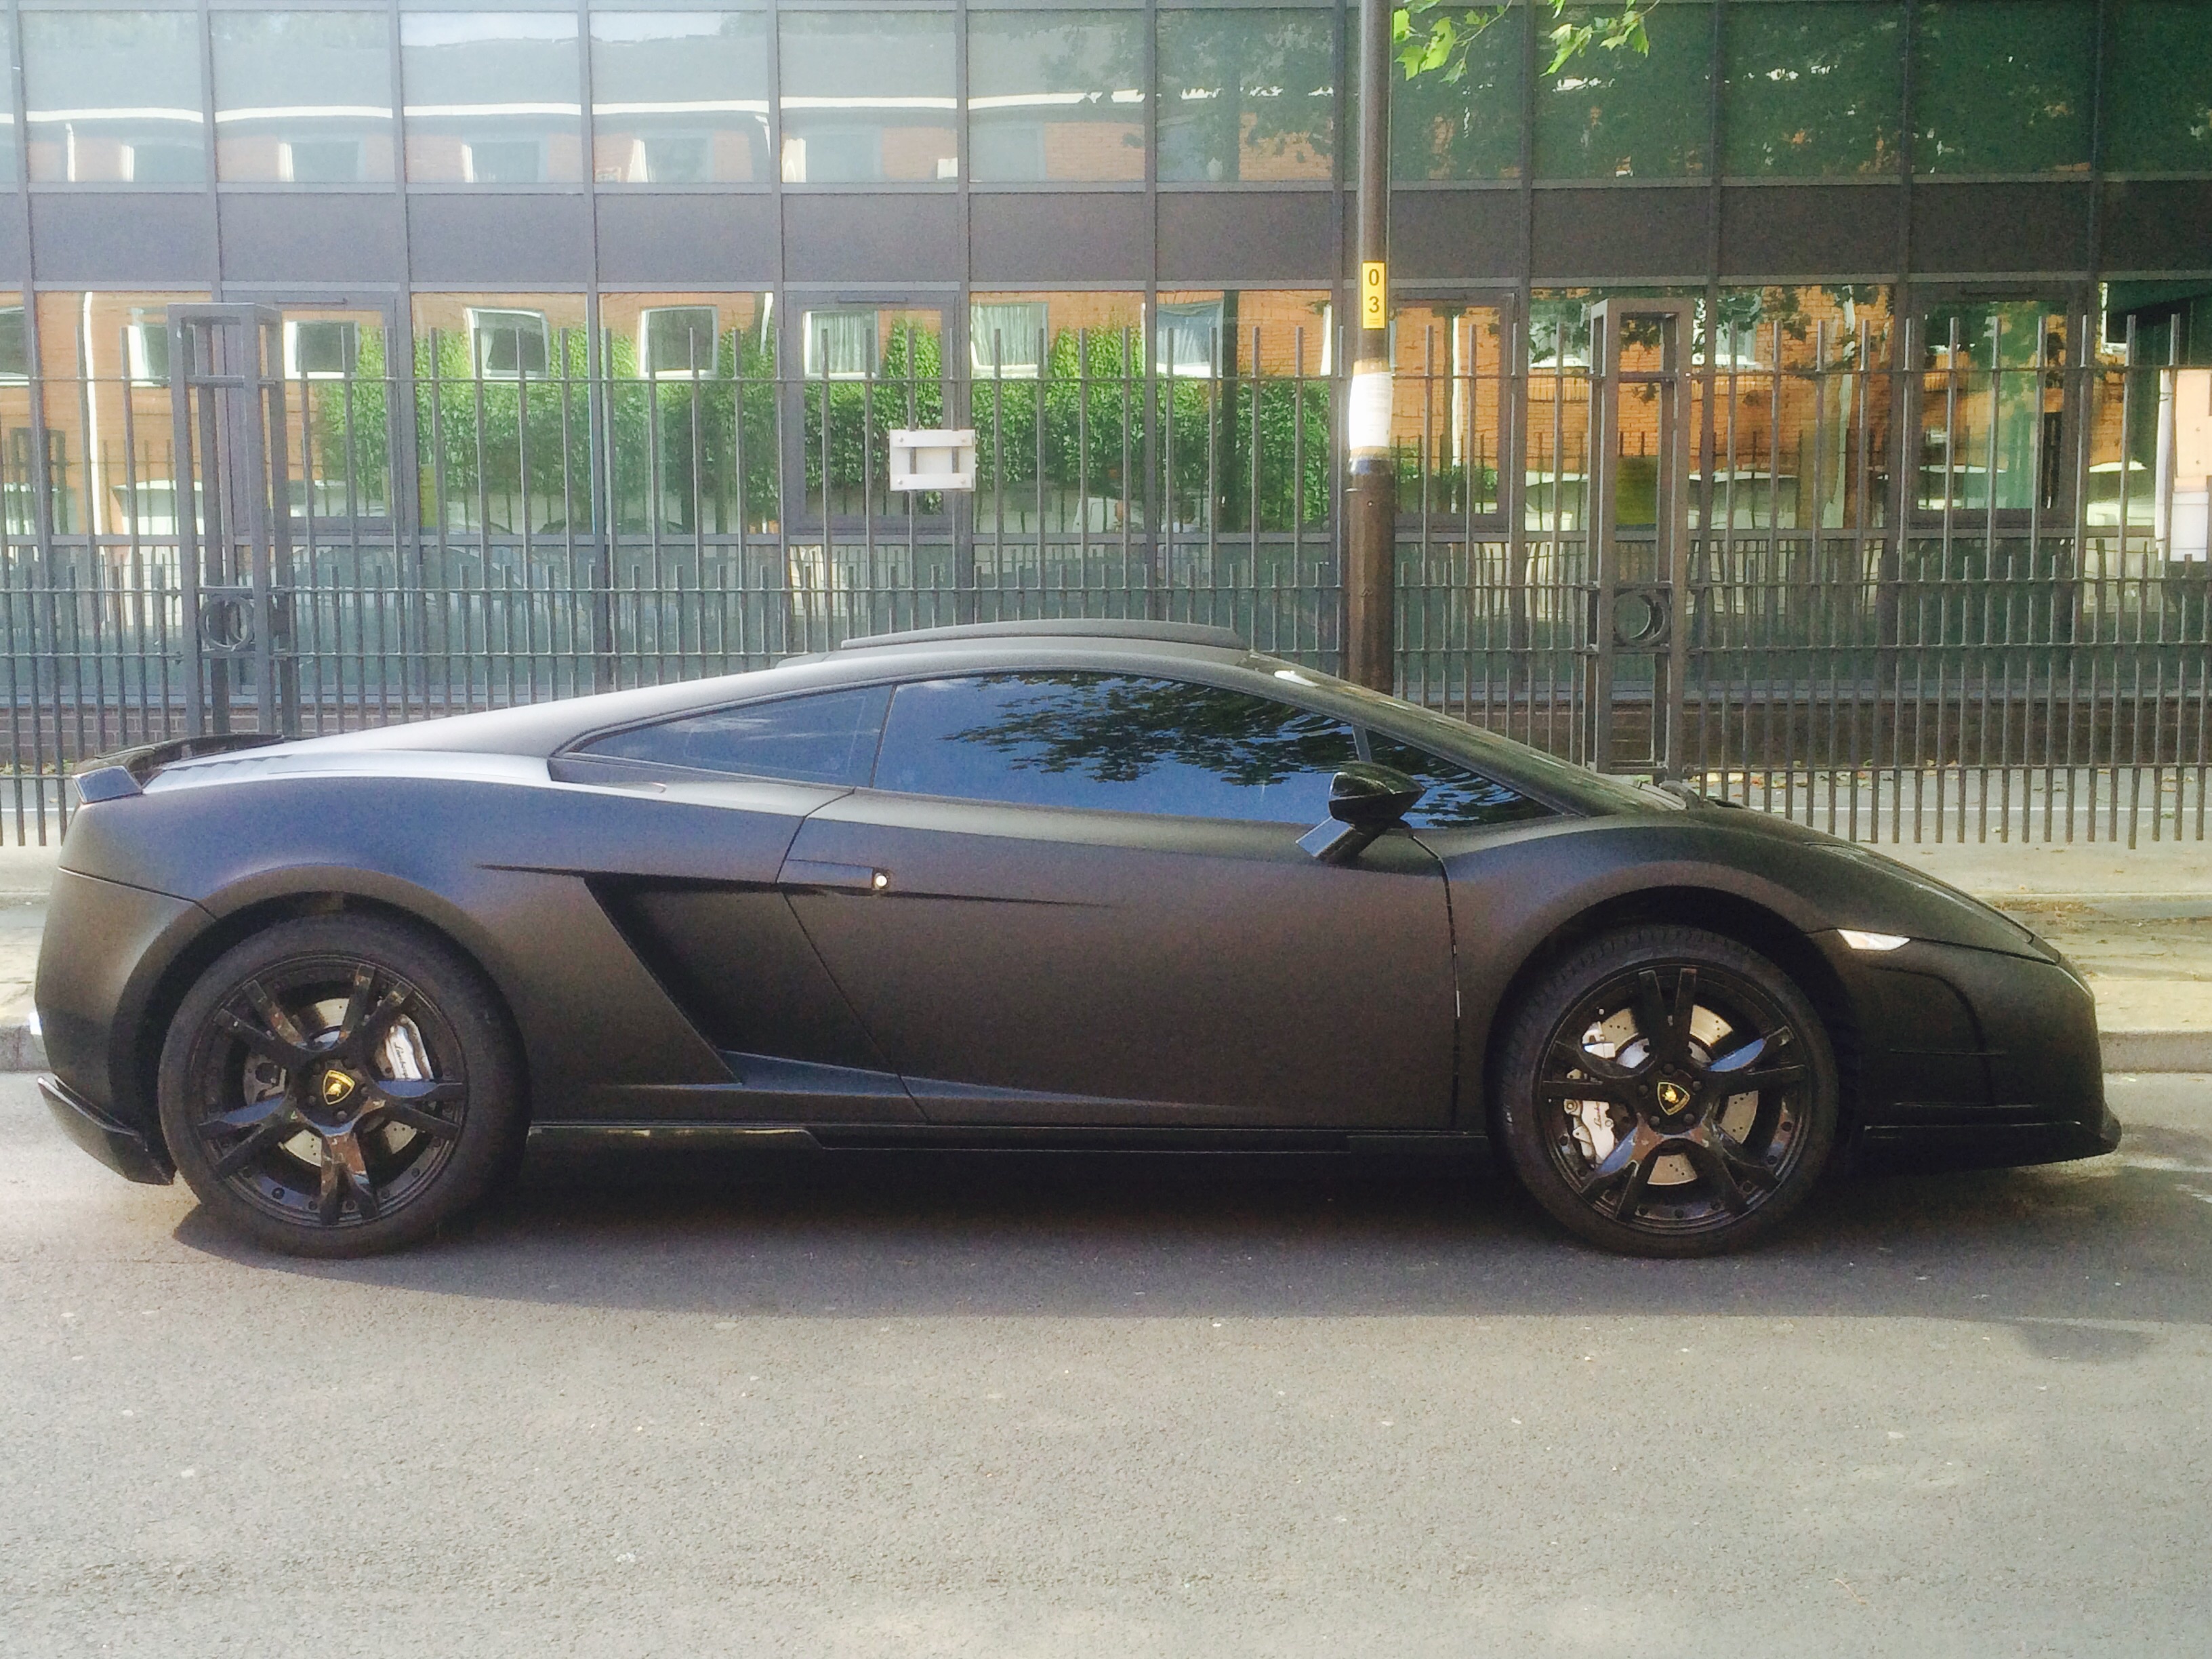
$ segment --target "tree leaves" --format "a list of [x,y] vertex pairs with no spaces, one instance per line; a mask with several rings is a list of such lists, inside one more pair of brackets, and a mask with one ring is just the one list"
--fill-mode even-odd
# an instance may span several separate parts
[[[1455,84],[1466,75],[1469,46],[1477,36],[1506,17],[1513,8],[1504,5],[1470,7],[1447,0],[1411,0],[1394,10],[1392,33],[1398,59],[1407,78],[1431,72]],[[1599,13],[1576,6],[1571,17],[1568,0],[1547,0],[1559,23],[1547,34],[1553,52],[1545,73],[1555,74],[1575,58],[1593,49],[1650,53],[1646,21],[1656,0],[1619,0],[1620,11]]]

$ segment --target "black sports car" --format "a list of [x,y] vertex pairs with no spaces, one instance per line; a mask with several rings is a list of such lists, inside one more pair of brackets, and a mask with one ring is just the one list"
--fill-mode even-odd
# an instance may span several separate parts
[[306,741],[182,739],[86,771],[52,896],[36,984],[55,1115],[81,1145],[133,1180],[184,1178],[222,1222],[280,1250],[338,1256],[416,1241],[482,1198],[533,1134],[821,1144],[1347,1147],[1492,1140],[1544,1207],[1582,1237],[1615,1249],[1681,1255],[1728,1249],[1770,1231],[1842,1155],[1995,1165],[2075,1158],[2113,1148],[2090,991],[2057,953],[1989,908],[1869,851],[1780,820],[1593,774],[1191,625],[1074,622],[971,626],[869,639],[762,672]]

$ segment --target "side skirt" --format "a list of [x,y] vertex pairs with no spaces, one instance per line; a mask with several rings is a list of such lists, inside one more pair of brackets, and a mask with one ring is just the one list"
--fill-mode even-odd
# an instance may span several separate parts
[[714,1122],[551,1121],[532,1125],[531,1138],[551,1145],[620,1145],[814,1152],[902,1150],[1333,1153],[1450,1155],[1486,1150],[1488,1138],[1481,1133],[1137,1128],[853,1124],[741,1124]]

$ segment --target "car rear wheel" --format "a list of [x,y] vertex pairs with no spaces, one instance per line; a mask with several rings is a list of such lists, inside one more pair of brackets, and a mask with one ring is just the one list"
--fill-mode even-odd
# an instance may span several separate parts
[[1815,1009],[1790,977],[1762,956],[1727,938],[1686,927],[1649,927],[1608,934],[1581,947],[1544,976],[1519,1006],[1498,1073],[1500,1128],[1511,1164],[1533,1197],[1567,1227],[1590,1242],[1622,1253],[1668,1256],[1709,1255],[1743,1246],[1778,1226],[1815,1183],[1834,1141],[1839,1094],[1832,1047]]
[[341,915],[289,921],[239,944],[213,963],[181,1003],[160,1057],[159,1094],[162,1129],[179,1170],[207,1210],[229,1229],[282,1252],[327,1258],[367,1255],[416,1242],[471,1207],[512,1164],[525,1123],[512,1045],[494,993],[475,969],[434,938],[384,918]]

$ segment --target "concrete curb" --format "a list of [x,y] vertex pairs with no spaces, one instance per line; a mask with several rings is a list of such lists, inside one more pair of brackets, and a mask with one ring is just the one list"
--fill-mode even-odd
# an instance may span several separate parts
[[2106,1073],[2212,1073],[2212,1030],[2125,1030],[2101,1034],[2102,1063]]
[[[2111,1030],[2101,1035],[2102,1063],[2107,1073],[2212,1073],[2212,1030]],[[42,1040],[21,1020],[0,1021],[0,1072],[19,1073],[45,1071],[47,1063]]]
[[37,1072],[45,1070],[47,1064],[42,1038],[30,1030],[27,1022],[21,1020],[0,1020],[0,1072]]

